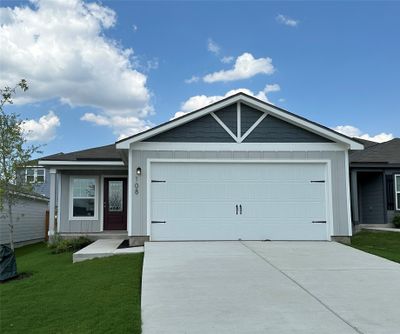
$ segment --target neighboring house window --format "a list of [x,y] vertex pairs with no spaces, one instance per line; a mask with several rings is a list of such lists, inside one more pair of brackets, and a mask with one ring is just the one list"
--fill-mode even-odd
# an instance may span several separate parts
[[400,210],[400,175],[395,175],[395,196],[396,206],[396,210]]
[[97,204],[98,200],[97,196],[98,190],[98,179],[93,177],[71,177],[70,188],[70,218],[73,220],[84,220],[97,219]]
[[27,183],[44,183],[45,181],[45,169],[43,168],[26,168],[25,173],[25,178]]

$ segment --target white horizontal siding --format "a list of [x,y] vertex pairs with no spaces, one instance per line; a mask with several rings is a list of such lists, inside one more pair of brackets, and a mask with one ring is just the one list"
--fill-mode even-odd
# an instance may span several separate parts
[[[26,198],[21,198],[20,202],[13,207],[14,227],[14,242],[21,242],[39,239],[44,239],[45,235],[45,215],[48,208],[48,203],[44,201]],[[9,243],[9,218],[1,212],[0,225],[0,244]]]

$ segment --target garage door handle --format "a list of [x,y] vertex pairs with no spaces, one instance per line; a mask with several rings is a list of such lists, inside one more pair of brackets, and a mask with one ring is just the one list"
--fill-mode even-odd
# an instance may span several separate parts
[[236,215],[238,215],[238,205],[236,205]]
[[242,205],[239,205],[240,213],[241,216],[242,214]]

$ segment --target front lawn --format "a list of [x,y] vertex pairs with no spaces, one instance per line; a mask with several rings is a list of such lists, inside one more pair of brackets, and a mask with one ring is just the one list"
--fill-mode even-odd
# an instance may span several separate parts
[[20,280],[16,280],[0,284],[0,333],[141,333],[141,317],[140,300],[141,288],[142,254],[123,255],[93,260],[72,264],[72,253],[56,254],[51,254],[44,243],[19,248],[16,252],[18,272],[32,273],[32,276]]
[[351,239],[351,246],[369,253],[400,263],[400,233],[396,232],[372,231],[368,231],[364,230],[354,235]]

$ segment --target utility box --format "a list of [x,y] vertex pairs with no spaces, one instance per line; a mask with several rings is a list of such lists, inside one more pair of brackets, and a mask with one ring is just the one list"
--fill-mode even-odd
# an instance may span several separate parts
[[9,279],[13,278],[17,276],[17,269],[15,256],[11,248],[5,245],[1,245],[0,248],[0,281],[5,281]]

